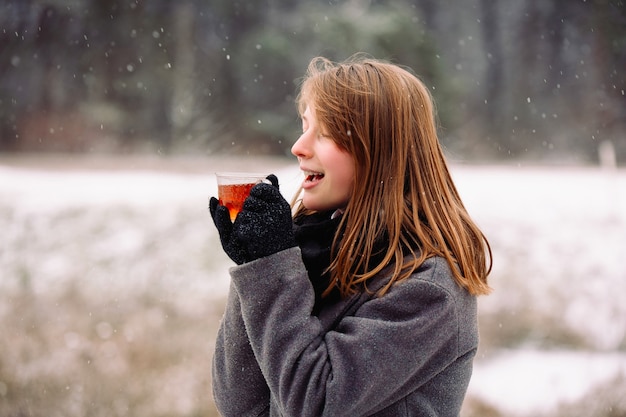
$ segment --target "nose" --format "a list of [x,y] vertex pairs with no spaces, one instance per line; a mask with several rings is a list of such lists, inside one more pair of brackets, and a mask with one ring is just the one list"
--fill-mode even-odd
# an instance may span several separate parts
[[292,146],[291,149],[291,153],[295,156],[299,158],[306,158],[310,155],[310,151],[306,145],[306,141],[305,134],[302,134],[298,139]]

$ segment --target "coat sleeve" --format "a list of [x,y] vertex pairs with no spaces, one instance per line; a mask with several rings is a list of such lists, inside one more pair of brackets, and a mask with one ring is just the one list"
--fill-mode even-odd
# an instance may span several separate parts
[[241,314],[240,298],[231,283],[224,315],[218,331],[213,359],[212,384],[215,403],[222,416],[227,417],[258,417],[268,414],[269,402],[269,389],[261,372],[250,345]]
[[[384,297],[373,298],[362,305],[354,315],[343,318],[335,329],[324,334],[320,321],[311,314],[314,295],[300,256],[299,248],[294,248],[231,269],[231,276],[240,298],[242,315],[252,349],[271,392],[283,415],[296,416],[345,416],[368,415],[381,410],[419,388],[460,356],[459,321],[454,299],[449,290],[428,279],[410,279],[393,287]],[[429,274],[438,273],[433,269]]]

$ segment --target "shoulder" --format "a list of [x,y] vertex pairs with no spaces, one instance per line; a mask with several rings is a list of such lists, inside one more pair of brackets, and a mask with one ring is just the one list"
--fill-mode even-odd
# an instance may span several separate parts
[[[460,298],[473,298],[467,291],[457,284],[450,267],[448,263],[444,258],[438,257],[433,257],[426,260],[406,279],[395,283],[390,289],[388,293],[408,293],[412,292],[432,294],[438,294],[447,298],[455,299]],[[379,274],[368,284],[368,288],[379,288],[389,281],[394,270],[394,266],[390,266],[385,269]]]
[[443,257],[430,257],[421,265],[414,272],[406,281],[410,285],[430,286],[437,288],[455,298],[459,297],[463,298],[470,295],[467,291],[458,284],[455,279],[449,263]]
[[[478,342],[477,306],[476,297],[457,284],[449,265],[445,259],[438,257],[428,259],[408,278],[393,285],[387,293],[379,298],[373,298],[363,305],[364,309],[374,308],[379,312],[383,309],[390,309],[394,311],[394,315],[412,316],[419,319],[423,326],[430,322],[439,324],[437,326],[457,335],[459,351],[467,351],[476,347]],[[380,279],[389,279],[389,271],[385,276],[376,277]]]

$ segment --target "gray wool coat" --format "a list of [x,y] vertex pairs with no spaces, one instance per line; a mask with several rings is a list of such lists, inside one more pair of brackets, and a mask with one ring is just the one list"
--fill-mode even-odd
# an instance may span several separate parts
[[[322,309],[318,317],[312,315],[314,293],[297,246],[264,258],[231,268],[231,285],[225,312],[219,328],[213,362],[213,395],[220,413],[226,417],[270,416],[293,417],[315,416],[342,417],[377,416],[401,417],[418,416],[457,417],[466,392],[478,343],[476,299],[456,284],[447,263],[441,258],[430,258],[408,279],[395,285],[382,297],[358,294]],[[368,287],[380,287],[389,279],[388,270],[380,273]]]

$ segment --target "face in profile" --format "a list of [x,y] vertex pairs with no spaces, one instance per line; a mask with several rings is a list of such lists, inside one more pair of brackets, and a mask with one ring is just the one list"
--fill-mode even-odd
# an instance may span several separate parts
[[299,165],[304,175],[302,203],[306,209],[321,211],[344,209],[348,202],[353,188],[355,171],[354,158],[345,150],[339,147],[333,139],[332,134],[319,125],[313,106],[307,105],[306,109],[301,116],[303,132],[290,151],[298,158]]

